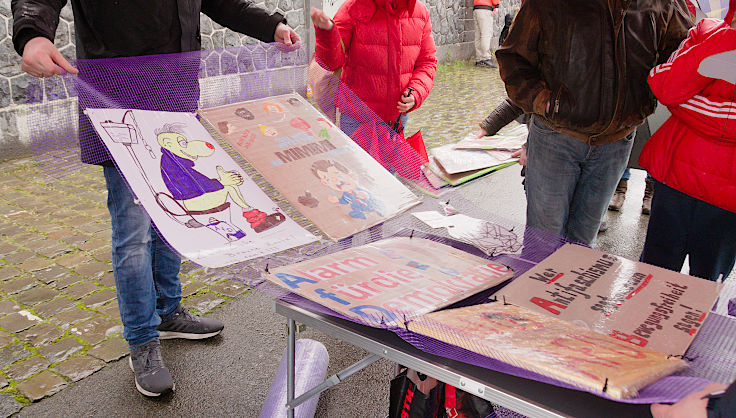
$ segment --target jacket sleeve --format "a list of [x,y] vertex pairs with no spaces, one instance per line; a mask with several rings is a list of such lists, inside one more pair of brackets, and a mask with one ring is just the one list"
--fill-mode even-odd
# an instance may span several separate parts
[[347,4],[339,8],[333,20],[334,25],[332,29],[328,31],[315,27],[315,36],[316,40],[315,49],[315,56],[318,63],[327,70],[334,71],[340,68],[345,64],[352,38],[355,29],[353,20],[349,15]]
[[526,113],[544,114],[546,105],[551,93],[542,76],[539,66],[539,57],[537,47],[540,41],[541,29],[541,21],[535,9],[535,1],[526,1],[520,9],[504,43],[496,52],[496,57],[499,64],[501,78],[504,82],[509,98]]
[[704,97],[703,92],[714,80],[699,73],[698,70],[702,61],[709,56],[736,49],[736,31],[724,24],[717,28],[707,29],[707,25],[713,25],[713,20],[706,19],[700,22],[698,26],[692,29],[688,37],[672,55],[668,62],[655,67],[649,72],[648,81],[651,89],[660,102],[668,107],[673,115],[701,134],[714,137],[732,138],[736,137],[736,124],[725,124],[726,131],[724,133],[724,119],[718,116],[718,112],[732,112],[736,105],[731,97]]
[[659,65],[650,70],[648,82],[652,91],[661,103],[669,107],[683,104],[705,88],[713,80],[700,74],[698,68],[703,60],[712,55],[731,50],[736,49],[736,31],[723,27],[700,39],[698,34],[704,26],[711,22],[704,21],[696,27],[692,29],[689,36],[671,56],[668,62]]
[[269,14],[266,10],[249,0],[203,0],[201,8],[203,13],[219,24],[237,32],[250,36],[264,42],[274,42],[274,36],[276,28],[278,24],[286,21],[280,13]]
[[501,129],[523,114],[524,113],[522,109],[515,105],[507,98],[498,106],[480,123],[480,127],[485,131],[488,136],[494,135]]
[[693,19],[687,8],[686,0],[674,0],[670,2],[671,9],[670,10],[665,32],[658,46],[658,64],[664,63],[680,45],[683,40],[688,36],[688,30],[694,26]]
[[59,21],[60,12],[66,3],[66,0],[11,0],[11,6],[13,17],[13,45],[18,54],[22,55],[26,43],[31,39],[35,37],[42,36],[53,42]]
[[434,84],[433,80],[437,69],[436,48],[432,33],[432,28],[431,21],[428,17],[422,36],[420,52],[414,67],[413,73],[408,85],[414,89],[415,106],[409,111],[413,111],[419,108],[429,94]]

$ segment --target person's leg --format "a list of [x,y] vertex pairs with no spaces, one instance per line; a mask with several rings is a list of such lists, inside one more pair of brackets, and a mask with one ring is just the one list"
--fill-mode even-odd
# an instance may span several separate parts
[[614,211],[620,211],[624,203],[627,190],[628,181],[631,174],[628,166],[619,180],[613,195],[609,203],[608,209]]
[[527,160],[525,181],[527,201],[527,226],[543,230],[558,235],[563,236],[567,228],[570,205],[580,173],[580,163],[585,156],[588,146],[582,142],[556,132],[547,127],[536,118],[532,117],[529,127],[529,132],[527,144]]
[[600,224],[613,194],[626,166],[633,143],[634,132],[625,138],[610,144],[595,146],[591,146],[588,155],[583,162],[581,172],[570,207],[569,219],[565,233],[567,238],[590,245],[596,237]]
[[152,240],[151,251],[153,262],[153,275],[157,296],[156,312],[160,318],[166,318],[172,315],[181,301],[181,282],[178,276],[181,264],[181,257],[160,237],[159,232],[152,228]]
[[345,113],[340,113],[340,128],[347,136],[351,136],[356,131],[360,124],[356,119],[349,115]]
[[683,194],[659,182],[655,182],[652,203],[652,209],[648,225],[646,237],[640,260],[643,262],[679,272],[682,268],[686,255],[686,244],[688,240],[690,221],[693,215],[692,202],[683,199]]
[[736,213],[728,211],[687,195],[687,198],[693,200],[695,209],[692,218],[692,232],[689,236],[688,248],[690,271],[690,275],[716,281],[720,277],[726,279],[733,268],[736,257]]
[[157,327],[161,321],[156,312],[157,295],[152,268],[152,227],[150,219],[141,206],[134,202],[135,198],[116,167],[103,167],[108,191],[108,208],[110,212],[112,225],[112,254],[113,270],[121,319],[123,326],[123,335],[131,348],[158,337]]
[[475,26],[475,46],[476,56],[475,54],[476,63],[493,59],[492,58],[491,49],[492,27],[492,22],[493,18],[491,10],[481,9],[477,9],[473,11]]
[[654,189],[654,179],[648,172],[645,181],[645,188],[641,212],[645,215],[649,215],[651,211],[652,200],[652,196]]

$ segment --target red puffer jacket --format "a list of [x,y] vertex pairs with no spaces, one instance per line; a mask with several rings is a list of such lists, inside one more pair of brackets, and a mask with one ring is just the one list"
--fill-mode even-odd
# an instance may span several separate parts
[[[722,20],[704,19],[695,27],[691,29],[687,38],[672,55],[668,62],[654,67],[650,72],[648,82],[657,98],[671,110],[672,115],[649,140],[642,151],[639,162],[655,179],[691,196],[732,212],[736,212],[736,105],[734,101],[736,85],[723,80],[706,77],[697,72],[705,58],[724,52],[736,50],[736,31]],[[726,65],[720,71],[733,75],[733,69]]]
[[[315,52],[317,60],[323,67],[332,71],[342,67],[341,81],[383,121],[392,121],[399,115],[397,104],[406,87],[413,87],[416,104],[412,110],[417,109],[426,98],[432,88],[437,62],[429,12],[425,5],[416,0],[347,0],[340,8],[334,18],[334,27],[329,32],[315,27],[316,45]],[[336,100],[341,112],[348,113],[357,120],[368,121],[372,120],[350,92],[343,88],[339,90]]]

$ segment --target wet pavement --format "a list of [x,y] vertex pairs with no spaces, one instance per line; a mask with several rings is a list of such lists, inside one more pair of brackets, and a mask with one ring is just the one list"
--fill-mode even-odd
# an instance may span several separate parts
[[[10,415],[29,405],[22,415],[63,415],[61,407],[77,414],[107,415],[107,402],[118,415],[162,414],[209,416],[218,405],[239,416],[257,415],[285,345],[283,319],[269,312],[269,297],[249,291],[243,284],[225,279],[185,262],[182,271],[184,305],[201,314],[210,313],[226,322],[226,336],[199,344],[164,342],[164,357],[177,378],[177,394],[154,403],[139,396],[132,385],[132,375],[120,359],[127,355],[127,346],[123,339],[111,269],[109,216],[105,205],[106,195],[102,173],[98,167],[85,166],[66,177],[49,182],[31,158],[0,163],[0,416]],[[506,96],[497,71],[460,62],[440,65],[435,87],[421,109],[411,113],[407,131],[421,130],[428,147],[458,140],[477,128],[477,124]],[[322,395],[317,416],[337,416],[350,410],[355,416],[385,416],[390,365],[386,360],[376,363],[347,385],[340,385]],[[630,258],[638,257],[647,220],[636,212],[643,192],[643,173],[635,171],[630,184],[630,196],[621,212],[609,215],[609,231],[600,236],[599,247]],[[466,197],[503,216],[523,223],[524,199],[518,165],[464,186]],[[304,335],[324,341],[333,357],[331,369],[357,361],[364,352],[311,330]],[[357,393],[350,385],[362,387]]]

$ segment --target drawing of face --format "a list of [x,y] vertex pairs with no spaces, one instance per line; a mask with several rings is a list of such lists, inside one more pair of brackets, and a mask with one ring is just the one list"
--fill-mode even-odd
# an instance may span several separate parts
[[328,121],[323,118],[318,118],[317,120],[320,126],[324,128],[332,128],[332,125]]
[[301,102],[296,98],[292,98],[294,97],[287,99],[287,102],[291,105],[297,107],[301,105]]
[[250,111],[245,108],[239,108],[235,110],[235,114],[240,117],[247,120],[251,120],[255,119],[255,117]]
[[353,177],[348,173],[343,173],[334,166],[330,166],[324,171],[318,171],[317,174],[322,184],[336,191],[351,193],[358,187]]
[[210,143],[198,140],[192,141],[188,141],[182,134],[173,132],[163,132],[158,135],[157,139],[160,146],[168,150],[176,156],[194,161],[201,157],[207,157],[213,154],[215,150],[214,146]]
[[270,137],[274,137],[279,134],[278,133],[276,129],[272,127],[264,125],[258,125],[259,128],[263,135]]
[[299,117],[298,117],[291,119],[290,124],[294,127],[301,130],[308,131],[310,127],[310,125],[303,119]]
[[224,134],[228,134],[233,125],[230,122],[226,121],[220,121],[217,126],[219,131]]
[[265,102],[264,101],[263,106],[264,110],[268,113],[283,113],[283,111],[279,105],[275,103]]

